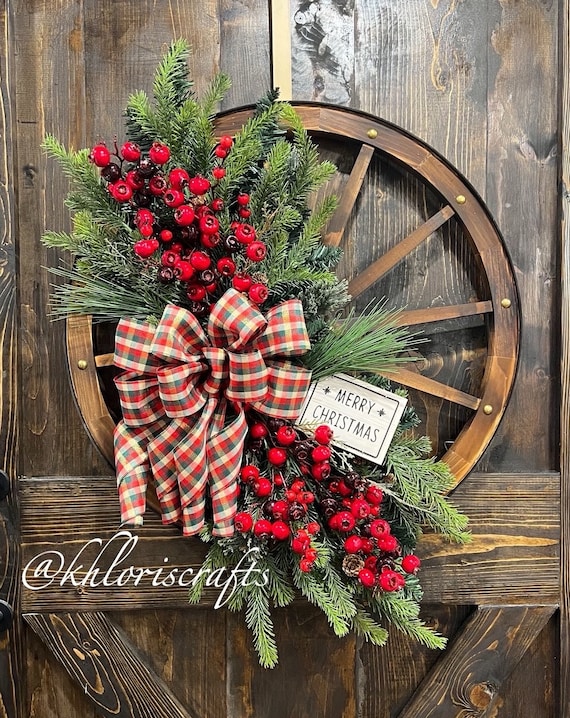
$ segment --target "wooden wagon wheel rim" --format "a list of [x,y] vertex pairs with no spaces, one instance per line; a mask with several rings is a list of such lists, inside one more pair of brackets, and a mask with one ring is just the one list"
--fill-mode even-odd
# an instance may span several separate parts
[[[415,175],[438,194],[445,204],[441,209],[350,281],[349,292],[354,298],[393,268],[413,250],[453,217],[461,226],[486,275],[489,292],[488,299],[464,304],[401,312],[401,322],[411,326],[483,314],[489,325],[486,363],[479,396],[466,393],[412,371],[401,369],[390,377],[403,385],[469,408],[473,413],[442,458],[448,464],[458,484],[470,472],[482,455],[496,431],[506,408],[516,373],[519,342],[519,300],[512,266],[500,235],[489,213],[472,187],[449,163],[426,144],[390,123],[362,112],[314,103],[293,103],[305,127],[311,135],[358,141],[361,146],[335,214],[329,223],[325,241],[331,245],[339,245],[375,152],[379,152]],[[94,355],[91,317],[75,316],[67,319],[67,353],[73,389],[80,412],[93,441],[108,461],[113,464],[112,438],[114,423],[101,393],[96,370],[112,362],[112,355]],[[220,114],[215,122],[218,134],[235,134],[252,114],[254,108],[246,107]]]

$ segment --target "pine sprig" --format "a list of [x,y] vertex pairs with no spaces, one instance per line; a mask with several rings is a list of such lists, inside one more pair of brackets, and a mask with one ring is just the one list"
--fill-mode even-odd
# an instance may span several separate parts
[[372,600],[372,605],[376,611],[401,632],[429,648],[443,650],[448,640],[436,631],[426,625],[419,617],[420,608],[417,602],[405,596],[385,593]]
[[267,668],[272,668],[276,666],[278,661],[278,655],[273,622],[271,616],[269,595],[266,587],[261,586],[247,592],[245,618],[246,624],[252,633],[254,646],[259,658],[260,666]]
[[378,646],[385,646],[389,635],[387,630],[378,624],[368,612],[362,609],[358,609],[352,618],[352,628],[357,635],[363,637],[366,641]]
[[358,318],[352,311],[345,321],[337,323],[303,358],[303,362],[312,372],[314,381],[338,373],[357,373],[368,372],[387,373],[399,364],[411,361],[410,357],[403,354],[404,350],[408,348],[413,338],[407,331],[397,325],[395,314],[386,310],[381,303],[370,307]]

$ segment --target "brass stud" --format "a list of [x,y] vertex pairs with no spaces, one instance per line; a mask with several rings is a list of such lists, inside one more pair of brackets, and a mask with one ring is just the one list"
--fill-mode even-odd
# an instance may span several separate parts
[[493,408],[492,405],[488,404],[483,406],[483,413],[487,415],[489,415],[493,412]]
[[376,129],[371,128],[371,129],[368,130],[367,133],[368,138],[373,139],[374,139],[377,137],[378,133]]
[[457,195],[455,199],[458,204],[465,204],[466,202],[466,198],[465,196],[460,194],[461,195]]
[[506,309],[511,307],[511,300],[507,298],[503,298],[501,301],[501,306]]
[[80,360],[78,360],[77,365],[80,370],[84,370],[87,368],[88,364],[86,360],[82,359]]

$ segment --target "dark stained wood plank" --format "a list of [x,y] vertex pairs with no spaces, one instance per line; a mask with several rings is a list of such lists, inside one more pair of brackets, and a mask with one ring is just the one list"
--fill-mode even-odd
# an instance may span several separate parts
[[[442,657],[443,652],[426,648],[396,630],[392,630],[387,644],[381,648],[365,643],[358,648],[357,675],[358,684],[363,688],[360,696],[361,718],[377,718],[381,716],[397,716],[437,661]],[[447,637],[450,644],[462,625],[473,611],[473,606],[424,605],[422,607],[421,618],[429,625]]]
[[228,677],[228,715],[255,718],[278,716],[305,718],[324,716],[332,718],[354,718],[358,710],[356,701],[357,683],[355,679],[356,663],[356,643],[353,637],[337,638],[330,629],[322,613],[308,604],[299,604],[275,612],[275,628],[280,660],[278,666],[271,670],[261,669],[251,648],[251,637],[244,625],[243,616],[230,614],[228,618],[228,649],[232,670]]
[[559,457],[559,358],[557,350],[544,351],[544,346],[556,347],[558,343],[559,286],[558,282],[559,262],[557,209],[559,198],[551,189],[558,181],[558,117],[564,116],[557,110],[560,72],[557,55],[558,33],[563,11],[560,3],[540,3],[524,2],[514,5],[489,2],[489,31],[488,119],[486,200],[504,236],[517,272],[524,329],[521,335],[521,359],[508,411],[480,467],[486,471],[510,470],[533,471],[557,468]]
[[555,610],[555,606],[512,606],[479,608],[455,638],[453,644],[445,653],[420,686],[416,695],[399,714],[399,718],[448,718],[464,715],[490,715],[493,708],[497,706],[502,685],[540,633]]
[[69,220],[63,202],[68,186],[59,168],[52,162],[47,162],[40,145],[45,133],[54,133],[69,146],[85,147],[86,105],[82,4],[74,0],[63,0],[57,3],[25,2],[19,0],[11,5],[14,47],[13,58],[17,86],[24,89],[16,96],[15,181],[18,194],[19,259],[22,270],[18,279],[21,331],[21,422],[19,427],[21,442],[20,471],[64,471],[64,465],[77,474],[86,466],[93,475],[108,470],[86,434],[75,406],[65,366],[63,323],[50,321],[49,312],[50,285],[54,280],[44,268],[60,261],[58,253],[41,247],[40,238],[47,226],[55,230],[69,229]]
[[474,410],[478,408],[481,402],[479,398],[466,393],[447,385],[429,378],[418,373],[418,372],[399,367],[389,374],[389,378],[405,386],[412,387],[421,391]]
[[227,610],[173,610],[162,608],[158,610],[143,610],[134,612],[112,611],[106,614],[124,633],[149,666],[188,709],[192,713],[202,718],[226,716],[226,693],[223,686],[230,672],[227,662],[226,639],[226,624]]
[[25,614],[24,618],[28,624],[49,648],[69,673],[84,690],[85,694],[96,706],[98,712],[103,716],[123,718],[192,718],[197,715],[187,711],[154,672],[147,667],[119,629],[104,614],[92,613],[71,614]]
[[[74,478],[22,479],[22,564],[24,568],[32,561],[24,576],[32,588],[23,587],[23,607],[29,612],[84,610],[121,610],[187,606],[187,583],[201,566],[206,548],[199,540],[183,538],[175,528],[162,527],[158,516],[147,512],[144,528],[131,533],[138,538],[131,541],[129,534],[113,539],[119,529],[119,515],[114,478]],[[479,604],[539,602],[557,603],[559,591],[559,517],[557,505],[559,478],[555,473],[542,476],[516,475],[473,475],[452,493],[452,501],[469,516],[473,538],[470,544],[462,546],[450,543],[435,535],[425,534],[418,549],[424,563],[420,576],[426,601],[456,604]],[[57,551],[62,555],[50,554],[55,569],[62,560],[68,569],[80,550],[80,556],[73,565],[73,579],[60,572],[49,586],[34,591],[45,578],[32,576],[32,566],[38,567],[37,556],[46,551]],[[138,570],[149,569],[136,586],[132,579],[118,587],[115,582],[121,571],[133,565]],[[152,586],[153,577],[160,583],[174,568],[176,581],[183,575],[182,585]],[[109,574],[106,586],[102,579],[123,544],[128,551]],[[220,592],[212,586],[204,596],[203,606],[214,605]],[[529,582],[528,576],[540,573],[540,582]],[[107,547],[94,565],[103,545]],[[181,574],[191,567],[195,573]],[[41,511],[42,522],[36,521]]]
[[561,583],[560,606],[560,704],[561,718],[570,718],[570,439],[567,428],[570,424],[570,225],[569,217],[570,209],[570,2],[566,0],[562,5],[561,52],[562,56],[561,97],[561,122],[562,146],[561,169],[562,173],[560,189],[561,197],[561,286],[560,290],[561,324],[560,352],[561,356],[561,384],[560,413],[562,430],[560,436],[561,507]]

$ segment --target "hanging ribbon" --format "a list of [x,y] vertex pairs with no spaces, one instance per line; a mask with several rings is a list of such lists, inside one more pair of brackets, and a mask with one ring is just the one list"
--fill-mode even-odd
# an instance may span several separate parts
[[213,536],[233,536],[233,520],[237,509],[238,479],[248,429],[244,409],[247,405],[271,417],[293,420],[297,419],[310,382],[310,372],[285,358],[303,355],[310,347],[301,305],[298,300],[289,300],[270,309],[265,316],[240,292],[230,288],[212,308],[205,332],[193,313],[169,303],[155,331],[149,323],[128,319],[121,320],[116,331],[115,364],[124,371],[115,380],[124,417],[115,430],[115,458],[122,522],[141,526],[146,505],[146,488],[154,478],[164,523],[181,523],[185,535],[197,534],[205,524],[206,495],[209,491],[213,515]]

